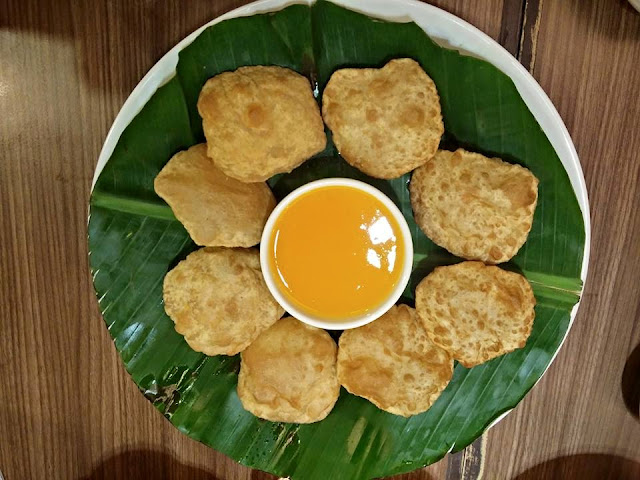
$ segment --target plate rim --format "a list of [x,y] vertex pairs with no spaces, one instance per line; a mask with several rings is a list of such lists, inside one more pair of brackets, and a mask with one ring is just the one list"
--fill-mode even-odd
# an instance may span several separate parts
[[[581,164],[575,147],[564,121],[546,93],[535,79],[514,56],[487,34],[459,17],[433,5],[415,0],[370,0],[363,2],[356,0],[328,0],[338,5],[378,19],[394,22],[414,22],[430,37],[446,42],[444,46],[470,54],[488,62],[495,66],[513,81],[520,95],[554,148],[570,181],[582,213],[585,232],[585,242],[581,272],[582,287],[579,294],[579,299],[571,311],[569,324],[563,338],[543,373],[525,396],[539,383],[553,363],[564,344],[572,327],[581,304],[586,283],[590,256],[591,232],[590,211],[587,188]],[[312,5],[317,0],[257,0],[229,11],[209,21],[179,41],[152,66],[131,92],[123,104],[109,129],[99,155],[90,189],[92,194],[98,178],[112,154],[122,133],[159,87],[175,76],[180,51],[191,43],[208,27],[229,19],[276,11],[295,4]],[[505,418],[513,409],[502,413],[485,428],[483,434]],[[463,36],[456,35],[459,41],[454,42],[442,35],[444,29],[451,35],[462,32]],[[424,25],[430,17],[444,21],[434,29],[432,25]],[[479,41],[474,44],[468,44],[462,39],[465,35]]]

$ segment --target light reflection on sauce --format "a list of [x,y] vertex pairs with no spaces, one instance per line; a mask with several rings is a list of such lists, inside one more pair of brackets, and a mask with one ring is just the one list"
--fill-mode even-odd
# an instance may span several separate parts
[[399,225],[384,204],[373,196],[356,188],[345,186],[330,186],[306,192],[286,207],[276,221],[270,243],[272,271],[277,272],[276,283],[283,294],[300,309],[308,313],[337,321],[362,314],[375,308],[389,296],[400,279],[404,253]]

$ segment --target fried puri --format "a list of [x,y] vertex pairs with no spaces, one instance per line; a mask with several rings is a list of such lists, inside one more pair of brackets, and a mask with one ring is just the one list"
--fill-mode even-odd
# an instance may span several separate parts
[[480,260],[487,263],[499,263],[508,261],[516,254],[526,240],[532,225],[537,199],[538,180],[529,170],[521,166],[507,163],[497,158],[491,158],[459,149],[454,152],[438,151],[434,158],[414,172],[410,184],[410,198],[416,222],[430,239],[453,254],[471,260]]
[[365,326],[345,331],[340,337],[338,359],[338,380],[352,394],[366,398],[382,410],[406,417],[426,411],[434,403],[451,379],[453,371],[453,359],[448,353],[430,340],[414,309],[404,305],[394,306],[380,318]]
[[260,268],[259,253],[257,249],[203,248],[190,254],[165,276],[163,287],[163,295],[166,313],[174,321],[177,332],[181,334],[192,349],[210,355],[233,355],[245,349],[255,338],[283,315],[284,311],[272,297],[263,279]]
[[357,69],[352,68],[337,70],[331,77],[324,91],[322,100],[323,118],[332,132],[334,142],[343,158],[353,166],[373,177],[389,179],[398,177],[422,165],[436,153],[444,129],[439,98],[434,82],[414,60],[405,58],[392,60],[380,69],[367,68]]
[[335,343],[326,331],[305,324],[292,317],[286,317],[277,322],[261,334],[241,355],[241,367],[239,375],[237,391],[244,408],[258,417],[272,421],[295,423],[310,423],[322,420],[329,414],[338,398],[340,387],[336,374],[336,362],[337,348]]
[[421,281],[416,288],[416,310],[431,340],[449,353],[465,367],[472,367],[524,346],[530,334],[534,319],[535,298],[527,280],[519,274],[503,270],[495,266],[486,266],[482,263],[466,261],[452,266],[439,267]]
[[258,244],[265,224],[276,203],[274,196],[266,183],[244,183],[229,177],[222,173],[207,156],[207,148],[205,144],[200,144],[174,155],[157,176],[154,182],[155,192],[168,203],[177,219],[183,224],[195,243],[202,246],[249,247]]
[[324,149],[326,142],[323,122],[309,82],[306,78],[289,69],[273,66],[251,66],[220,74],[208,80],[201,91],[197,107],[203,121],[203,127],[207,142],[209,156],[220,170],[231,177],[244,182],[262,182],[277,173],[289,172],[310,157]]

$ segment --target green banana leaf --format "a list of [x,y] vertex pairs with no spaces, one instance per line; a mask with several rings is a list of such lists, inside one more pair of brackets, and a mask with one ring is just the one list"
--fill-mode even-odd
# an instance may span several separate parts
[[[321,0],[312,6],[294,5],[275,13],[229,20],[207,28],[180,55],[176,76],[157,91],[122,134],[112,156],[99,177],[91,198],[89,230],[90,262],[101,312],[127,369],[145,396],[181,431],[248,466],[297,479],[373,478],[409,471],[441,459],[447,452],[460,450],[477,438],[500,414],[514,407],[543,374],[568,329],[571,309],[578,299],[585,235],[582,214],[568,178],[555,151],[519,95],[511,79],[488,63],[436,45],[416,24],[381,22]],[[414,57],[434,80],[440,93],[446,132],[443,147],[461,146],[525,165],[539,178],[539,201],[528,242],[507,267],[524,273],[532,284],[537,301],[535,322],[527,347],[468,370],[457,364],[450,384],[429,411],[407,419],[382,412],[367,401],[342,391],[334,410],[323,422],[307,425],[275,423],[258,419],[243,409],[235,392],[240,357],[209,357],[191,350],[165,314],[162,301],[162,280],[167,271],[196,247],[166,204],[153,191],[153,179],[173,154],[203,140],[201,121],[195,106],[199,91],[207,78],[243,65],[280,65],[299,71],[317,83],[320,92],[333,71],[344,66],[381,66],[393,57]],[[330,141],[326,150],[291,173],[274,177],[269,181],[278,199],[307,181],[330,176],[356,177],[378,187],[392,198],[405,215],[413,235],[415,253],[413,277],[401,301],[412,304],[415,285],[436,266],[460,261],[428,240],[414,223],[408,197],[409,175],[390,181],[372,179],[346,165]]]

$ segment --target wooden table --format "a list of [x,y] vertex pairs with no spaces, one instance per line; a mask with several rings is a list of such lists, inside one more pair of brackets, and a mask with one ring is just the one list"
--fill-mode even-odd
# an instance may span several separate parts
[[[86,234],[87,204],[93,172],[103,140],[122,103],[145,72],[175,43],[205,22],[245,2],[241,0],[143,0],[74,1],[38,0],[0,0],[0,313],[0,468],[6,479],[149,478],[265,479],[271,476],[245,468],[176,431],[139,392],[124,369],[99,314],[88,271]],[[640,380],[640,16],[623,0],[439,0],[437,5],[467,20],[499,41],[530,70],[554,102],[574,139],[584,170],[591,203],[593,236],[589,275],[581,309],[565,344],[547,375],[509,416],[467,450],[400,479],[475,478],[482,463],[485,479],[591,478],[640,478],[640,428],[633,388]]]

